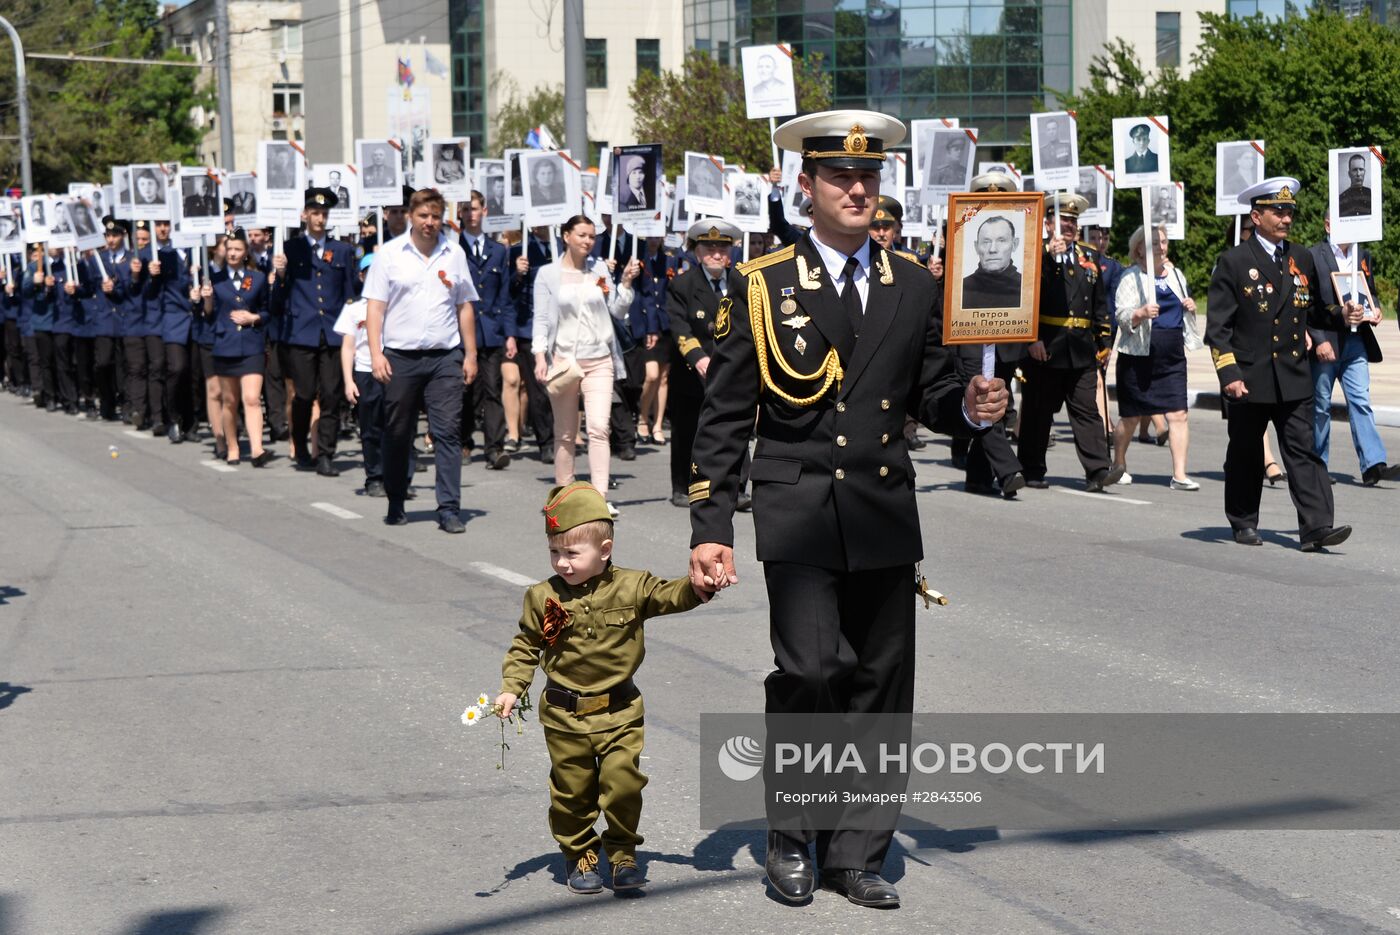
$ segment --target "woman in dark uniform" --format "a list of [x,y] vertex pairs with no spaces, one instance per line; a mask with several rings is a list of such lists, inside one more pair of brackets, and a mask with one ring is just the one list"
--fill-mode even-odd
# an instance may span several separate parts
[[206,316],[213,320],[213,373],[218,376],[223,404],[222,433],[230,464],[236,464],[239,457],[238,434],[238,404],[242,401],[249,440],[252,466],[261,468],[274,458],[273,452],[263,448],[261,397],[265,359],[266,337],[270,316],[275,314],[266,277],[262,272],[247,267],[248,246],[245,232],[240,227],[225,240],[225,275],[212,285],[207,283],[198,290]]

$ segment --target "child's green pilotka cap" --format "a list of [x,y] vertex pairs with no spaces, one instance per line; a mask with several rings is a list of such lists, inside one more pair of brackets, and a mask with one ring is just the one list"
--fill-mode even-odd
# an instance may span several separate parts
[[568,485],[551,489],[548,495],[543,510],[547,535],[553,535],[586,523],[599,520],[612,521],[604,498],[589,482],[577,481]]

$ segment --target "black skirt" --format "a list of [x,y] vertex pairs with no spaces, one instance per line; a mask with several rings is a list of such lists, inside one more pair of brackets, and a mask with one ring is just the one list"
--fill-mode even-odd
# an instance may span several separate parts
[[213,356],[213,371],[215,375],[223,377],[239,377],[249,375],[263,375],[265,366],[265,353],[261,351],[244,357]]
[[1151,348],[1148,356],[1138,356],[1119,353],[1116,366],[1116,388],[1120,417],[1140,417],[1185,410],[1187,406],[1187,367],[1184,344],[1184,331],[1180,328],[1173,329],[1153,327],[1150,334]]

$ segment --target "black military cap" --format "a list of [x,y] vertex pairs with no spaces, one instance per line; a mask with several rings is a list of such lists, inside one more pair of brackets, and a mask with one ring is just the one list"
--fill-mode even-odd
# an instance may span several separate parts
[[134,230],[149,230],[150,224],[147,220],[143,219],[134,221]]
[[878,199],[877,206],[871,221],[872,226],[876,224],[902,224],[903,214],[902,205],[893,197],[886,195],[881,195]]
[[232,206],[229,199],[226,198],[222,200],[222,213],[227,214],[232,213]]
[[119,220],[109,215],[103,218],[104,232],[110,234],[114,233],[125,235],[129,233],[130,229],[128,225],[125,221]]
[[335,193],[329,188],[313,188],[306,189],[305,196],[305,209],[321,209],[329,211],[338,205],[338,199]]

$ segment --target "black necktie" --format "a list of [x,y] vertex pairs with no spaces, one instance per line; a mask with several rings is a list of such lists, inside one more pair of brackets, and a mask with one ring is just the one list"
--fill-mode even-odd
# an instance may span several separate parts
[[714,293],[718,295],[723,295],[722,291],[720,281],[719,279],[712,279],[711,282]]
[[845,281],[845,285],[841,294],[841,299],[854,333],[858,336],[863,318],[863,311],[861,301],[854,280],[854,274],[859,265],[855,257],[849,257],[842,272],[842,277]]
[[474,260],[480,260],[481,252],[479,239],[474,237],[471,242],[472,244],[472,252]]
[[1280,272],[1284,271],[1285,265],[1285,256],[1287,252],[1287,241],[1281,241],[1276,248],[1275,253],[1275,259]]

